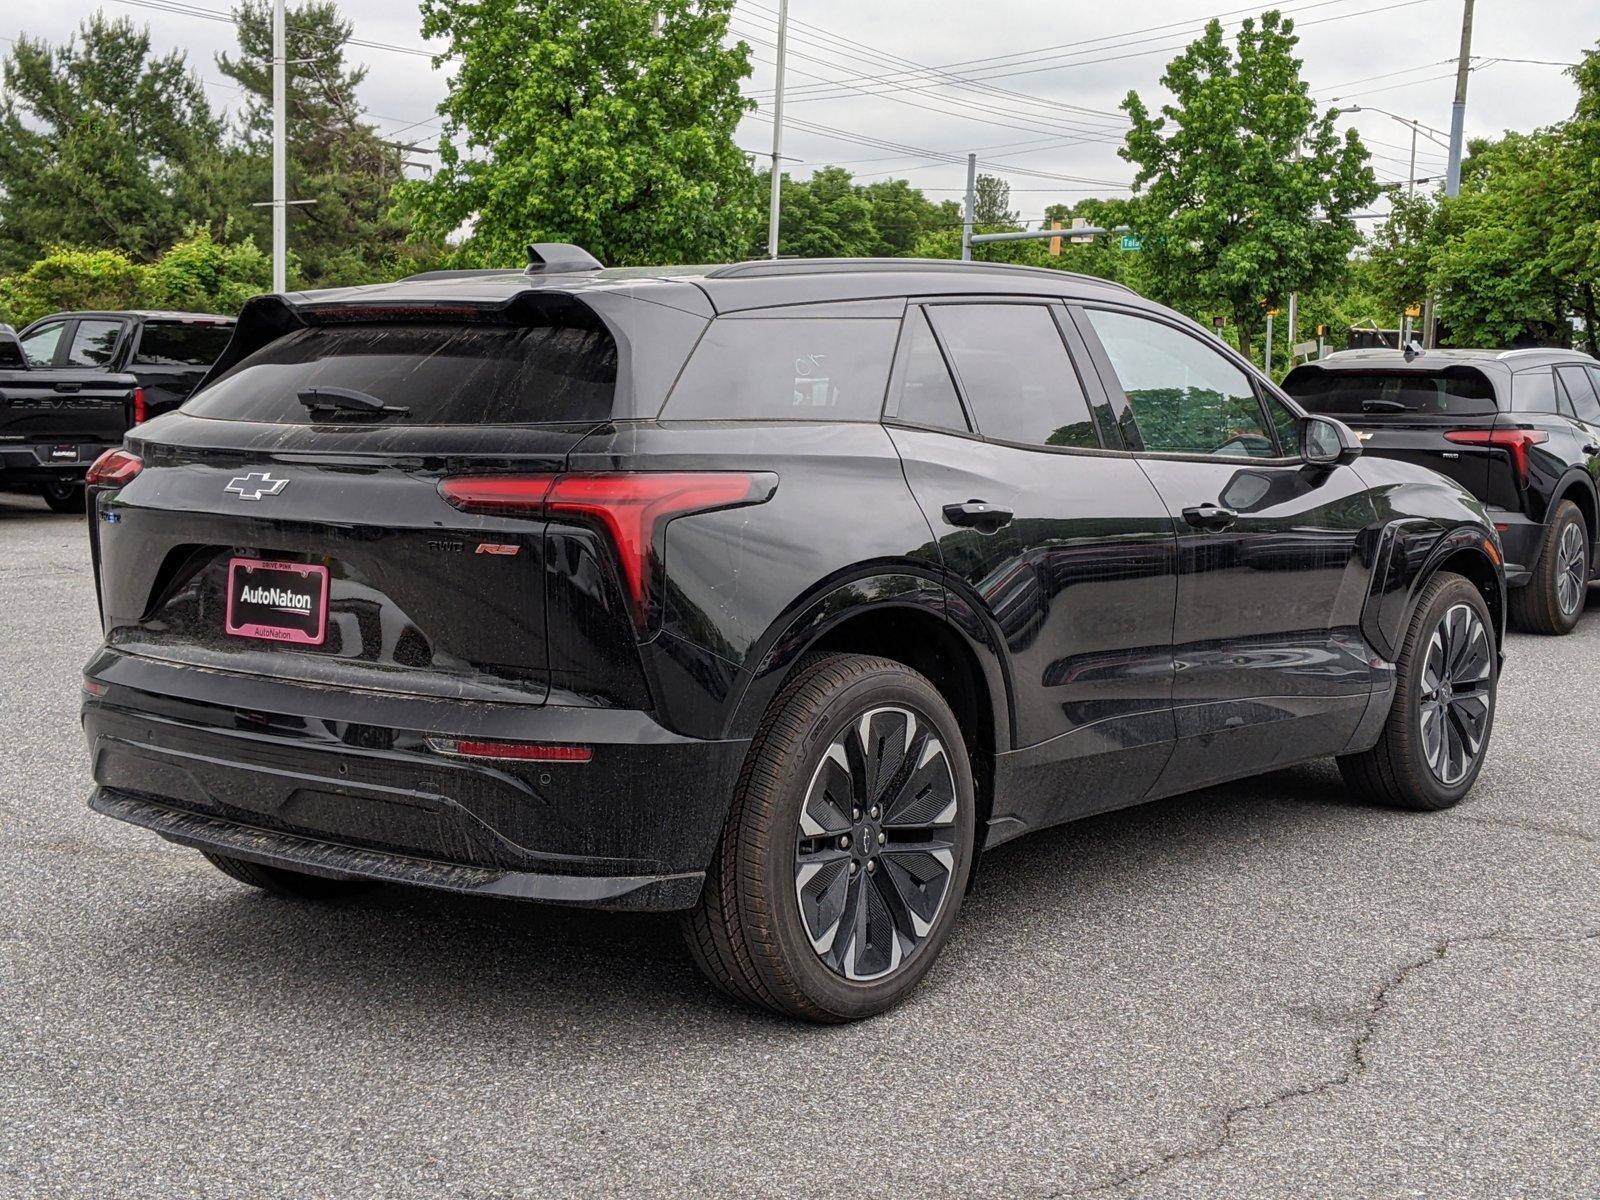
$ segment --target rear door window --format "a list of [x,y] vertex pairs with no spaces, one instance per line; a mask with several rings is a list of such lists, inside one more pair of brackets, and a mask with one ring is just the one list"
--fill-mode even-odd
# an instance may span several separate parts
[[1295,369],[1284,382],[1284,389],[1309,412],[1335,416],[1354,416],[1394,413],[1459,416],[1493,415],[1497,410],[1493,384],[1486,375],[1472,367],[1454,366],[1437,372],[1332,370],[1309,366]]
[[953,304],[930,307],[928,313],[953,366],[979,433],[986,438],[1030,446],[1099,448],[1100,443],[1084,391],[1050,308],[1039,304]]
[[1089,308],[1085,312],[1103,346],[1130,407],[1144,447],[1155,452],[1271,458],[1279,456],[1278,446],[1264,419],[1261,403],[1249,376],[1213,346],[1168,324],[1132,314]]
[[705,332],[673,390],[662,415],[667,420],[727,420],[878,421],[881,414],[900,323],[898,318],[741,317],[717,319]]
[[398,419],[410,424],[518,424],[588,422],[610,419],[617,375],[617,350],[611,335],[602,329],[575,325],[514,326],[494,324],[384,324],[328,324],[299,330],[247,356],[186,403],[183,411],[200,417],[288,424],[312,424],[311,411],[298,399],[302,389],[348,388],[409,411]]
[[65,365],[84,367],[97,367],[106,365],[111,362],[124,327],[123,322],[111,320],[82,319],[78,322],[64,360]]
[[30,365],[35,368],[52,366],[61,339],[67,325],[66,321],[58,321],[40,327],[28,333],[21,341],[22,347]]
[[151,321],[144,325],[134,360],[134,364],[156,366],[210,366],[219,356],[233,334],[230,325],[163,321]]

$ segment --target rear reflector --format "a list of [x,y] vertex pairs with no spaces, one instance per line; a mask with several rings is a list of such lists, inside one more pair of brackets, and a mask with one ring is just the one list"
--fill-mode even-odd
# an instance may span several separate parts
[[1448,441],[1457,444],[1496,447],[1503,448],[1510,452],[1519,482],[1526,483],[1529,471],[1528,450],[1530,446],[1548,442],[1549,436],[1545,430],[1518,428],[1498,428],[1490,430],[1455,430],[1446,432],[1445,437]]
[[586,746],[574,745],[526,743],[430,737],[427,741],[428,747],[438,753],[462,757],[540,762],[584,763],[592,760],[592,749]]
[[108,690],[108,685],[97,680],[85,678],[82,687],[83,693],[92,698],[99,698],[104,696]]
[[133,394],[133,424],[141,424],[148,420],[148,411],[144,387],[135,387]]
[[443,499],[462,511],[517,516],[571,516],[593,521],[605,529],[616,553],[619,570],[639,628],[648,629],[654,567],[661,528],[675,517],[766,502],[776,492],[777,476],[770,473],[718,472],[643,472],[518,476],[473,476],[446,478],[438,486]]
[[142,469],[142,460],[137,456],[120,448],[104,452],[91,466],[86,474],[85,483],[92,486],[121,487],[139,474]]

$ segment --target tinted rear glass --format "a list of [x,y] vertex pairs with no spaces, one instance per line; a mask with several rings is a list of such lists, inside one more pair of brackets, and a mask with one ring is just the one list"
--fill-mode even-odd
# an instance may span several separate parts
[[144,327],[134,360],[135,364],[169,366],[208,366],[219,357],[232,335],[232,327],[227,325],[167,322],[149,322]]
[[802,318],[725,318],[712,322],[674,388],[662,416],[672,420],[776,420],[877,421],[880,416],[900,323],[897,319]]
[[292,333],[245,358],[184,405],[184,412],[203,417],[287,424],[311,424],[310,411],[297,399],[300,390],[315,387],[353,389],[410,412],[392,420],[412,424],[506,424],[598,421],[611,418],[617,371],[616,344],[604,330],[566,325],[523,327],[483,324],[354,324],[312,327]]
[[1335,415],[1375,415],[1385,413],[1459,416],[1492,414],[1497,411],[1493,385],[1485,375],[1471,367],[1451,367],[1438,372],[1333,371],[1315,367],[1301,367],[1290,373],[1283,386],[1308,412]]

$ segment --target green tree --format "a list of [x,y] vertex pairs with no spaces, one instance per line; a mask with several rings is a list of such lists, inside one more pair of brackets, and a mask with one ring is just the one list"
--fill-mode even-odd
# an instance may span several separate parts
[[719,260],[739,255],[760,212],[755,176],[732,135],[751,103],[740,95],[740,82],[751,72],[745,43],[726,44],[732,0],[423,0],[423,35],[444,38],[458,67],[443,104],[442,166],[430,180],[405,184],[400,202],[424,232],[443,239],[468,223],[472,230],[463,259],[500,265],[521,262],[528,241],[578,242],[612,265]]
[[841,167],[829,167],[816,172],[809,180],[795,181],[785,176],[781,185],[780,254],[801,257],[861,257],[873,254],[881,239],[873,220],[874,206],[853,185],[850,173]]
[[[295,286],[334,286],[383,281],[430,264],[439,249],[409,239],[410,226],[393,215],[393,188],[403,180],[401,151],[366,119],[357,92],[368,70],[345,63],[345,48],[353,29],[332,0],[306,0],[286,11],[288,194],[292,200],[313,202],[290,206],[288,238],[297,260]],[[218,192],[228,196],[232,235],[250,235],[263,250],[270,245],[271,209],[252,205],[271,196],[271,7],[267,0],[246,0],[234,10],[239,46],[237,55],[218,54],[217,67],[241,86],[245,98],[238,125],[239,141],[212,181]],[[227,236],[218,221],[211,230],[218,237]]]
[[1338,279],[1360,237],[1351,216],[1376,197],[1378,189],[1359,138],[1352,130],[1339,138],[1331,111],[1319,116],[1301,75],[1293,23],[1273,11],[1245,21],[1230,49],[1218,21],[1168,65],[1161,81],[1174,98],[1157,117],[1133,91],[1122,104],[1132,123],[1120,155],[1138,167],[1128,221],[1140,238],[1148,286],[1157,298],[1189,312],[1222,311],[1230,317],[1242,351],[1249,354],[1267,308],[1280,307],[1291,291],[1312,291]]
[[974,191],[974,224],[985,226],[1011,226],[1017,223],[1020,214],[1010,209],[1010,186],[1004,179],[986,174],[980,174],[976,177]]
[[961,221],[960,205],[954,201],[933,202],[905,179],[886,179],[857,188],[870,207],[872,224],[877,234],[877,242],[868,250],[873,256],[900,257],[912,254],[919,239],[927,233],[958,227]]
[[137,262],[153,259],[190,221],[195,198],[185,194],[187,174],[215,155],[223,132],[181,50],[153,57],[148,33],[125,19],[110,20],[97,14],[86,21],[75,36],[59,47],[20,36],[3,62],[4,99],[0,101],[0,271],[21,271],[56,245],[91,245],[118,250]]

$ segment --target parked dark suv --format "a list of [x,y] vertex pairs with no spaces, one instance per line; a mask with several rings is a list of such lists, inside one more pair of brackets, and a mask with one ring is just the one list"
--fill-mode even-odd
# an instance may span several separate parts
[[203,378],[232,335],[233,318],[206,314],[147,311],[56,313],[33,322],[19,335],[0,325],[0,488],[36,489],[55,512],[81,512],[84,504],[83,478],[89,465],[109,448],[119,445],[127,429],[178,406]]
[[1583,353],[1553,349],[1432,350],[1421,353],[1377,350],[1341,352],[1291,371],[1283,386],[1309,412],[1334,416],[1362,431],[1366,452],[1429,466],[1457,480],[1485,503],[1504,545],[1511,623],[1530,632],[1565,635],[1576,626],[1584,610],[1588,586],[1595,573],[1600,526],[1600,362]]
[[812,1020],[846,1020],[885,1009],[917,983],[948,936],[980,849],[1071,819],[1332,754],[1361,794],[1408,808],[1455,804],[1476,779],[1492,729],[1504,603],[1499,543],[1478,502],[1452,481],[1407,463],[1364,459],[1347,428],[1302,414],[1203,329],[1112,284],[1055,271],[929,262],[799,261],[689,269],[603,270],[572,247],[545,247],[532,271],[418,277],[392,285],[251,300],[211,377],[181,410],[141,427],[94,468],[91,524],[106,643],[87,666],[83,713],[100,811],[201,850],[227,874],[268,890],[315,897],[376,880],[567,904],[681,910],[693,956],[733,995]]

